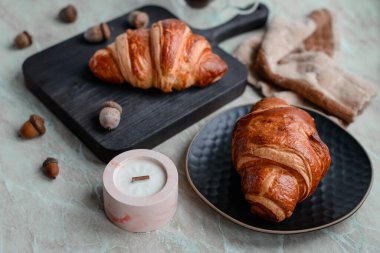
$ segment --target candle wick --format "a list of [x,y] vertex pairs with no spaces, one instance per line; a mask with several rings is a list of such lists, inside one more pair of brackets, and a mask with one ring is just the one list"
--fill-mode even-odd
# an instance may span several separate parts
[[132,178],[131,182],[142,181],[142,180],[146,180],[150,179],[150,176],[148,175],[143,175],[145,176],[140,176],[132,177]]

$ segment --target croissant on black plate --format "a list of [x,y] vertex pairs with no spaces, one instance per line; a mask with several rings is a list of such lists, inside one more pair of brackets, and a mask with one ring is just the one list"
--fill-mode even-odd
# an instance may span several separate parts
[[328,148],[318,135],[313,118],[305,111],[290,105],[278,98],[266,98],[254,105],[251,112],[237,122],[234,129],[232,143],[232,158],[235,168],[241,177],[241,185],[245,198],[251,205],[251,212],[265,219],[279,222],[291,216],[297,203],[310,196],[316,189],[319,183],[328,170],[331,160]]

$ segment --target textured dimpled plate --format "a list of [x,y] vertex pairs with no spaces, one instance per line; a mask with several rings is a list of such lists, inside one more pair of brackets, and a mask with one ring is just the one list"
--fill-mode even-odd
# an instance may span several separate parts
[[328,146],[330,150],[332,161],[328,172],[321,182],[313,195],[297,205],[293,215],[288,219],[280,223],[269,222],[252,215],[249,210],[250,206],[245,200],[240,188],[240,177],[234,169],[231,160],[231,136],[236,121],[250,111],[251,104],[231,109],[220,114],[202,129],[190,145],[187,157],[187,175],[190,183],[197,194],[209,205],[222,215],[234,222],[253,230],[270,233],[285,234],[308,232],[333,225],[349,217],[359,208],[366,198],[369,192],[372,180],[372,169],[370,161],[364,149],[348,132],[324,116],[316,112],[307,110],[315,120],[318,132],[321,138]]

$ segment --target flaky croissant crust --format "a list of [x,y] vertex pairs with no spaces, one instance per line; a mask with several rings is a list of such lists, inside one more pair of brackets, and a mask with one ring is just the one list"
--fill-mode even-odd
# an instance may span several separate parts
[[227,66],[219,56],[213,53],[209,42],[203,37],[199,35],[193,34],[189,27],[181,21],[176,19],[166,19],[153,24],[151,29],[138,29],[134,30],[130,29],[117,37],[114,43],[112,43],[105,49],[98,50],[90,59],[89,66],[94,75],[106,82],[115,83],[120,83],[129,82],[132,86],[145,89],[154,88],[160,89],[165,92],[170,92],[173,90],[181,90],[189,87],[193,85],[200,86],[206,86],[220,79],[227,70]]
[[251,203],[251,212],[266,219],[279,222],[291,216],[297,203],[311,195],[316,189],[321,179],[326,173],[330,165],[331,160],[328,148],[320,138],[317,132],[313,118],[306,112],[298,108],[291,106],[281,99],[275,98],[266,98],[257,103],[249,114],[240,119],[235,126],[232,142],[232,157],[235,168],[241,176],[241,184],[246,200]]

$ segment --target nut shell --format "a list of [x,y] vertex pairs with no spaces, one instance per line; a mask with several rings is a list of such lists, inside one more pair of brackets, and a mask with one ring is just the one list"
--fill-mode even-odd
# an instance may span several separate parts
[[109,27],[106,23],[101,23],[101,24],[88,28],[84,34],[84,36],[85,40],[92,43],[96,43],[104,41],[109,39],[111,35],[111,31]]
[[51,179],[55,179],[58,175],[59,173],[59,168],[57,159],[48,157],[45,161],[44,161],[42,166],[43,172],[45,175]]
[[67,23],[71,23],[76,21],[77,17],[77,12],[76,8],[73,5],[69,5],[64,8],[61,9],[58,15],[59,19],[64,22]]
[[14,40],[14,45],[15,47],[20,49],[25,48],[30,46],[33,42],[32,36],[26,31],[23,31],[23,32],[17,35]]
[[102,32],[99,26],[96,26],[88,28],[84,34],[84,37],[87,42],[96,43],[103,41],[103,37]]
[[39,133],[32,123],[28,120],[22,126],[19,131],[19,136],[25,139],[31,139],[36,137],[40,135]]
[[107,101],[102,104],[101,109],[99,116],[99,121],[102,127],[106,129],[110,130],[114,129],[119,125],[122,111],[122,107],[117,103],[113,101]]
[[148,26],[149,22],[149,17],[147,13],[139,11],[135,11],[131,13],[130,13],[128,17],[128,22],[133,26],[136,28],[145,28]]
[[29,119],[29,120],[24,123],[19,131],[19,134],[22,138],[27,139],[31,139],[44,134],[46,131],[43,118],[37,115],[31,115]]

